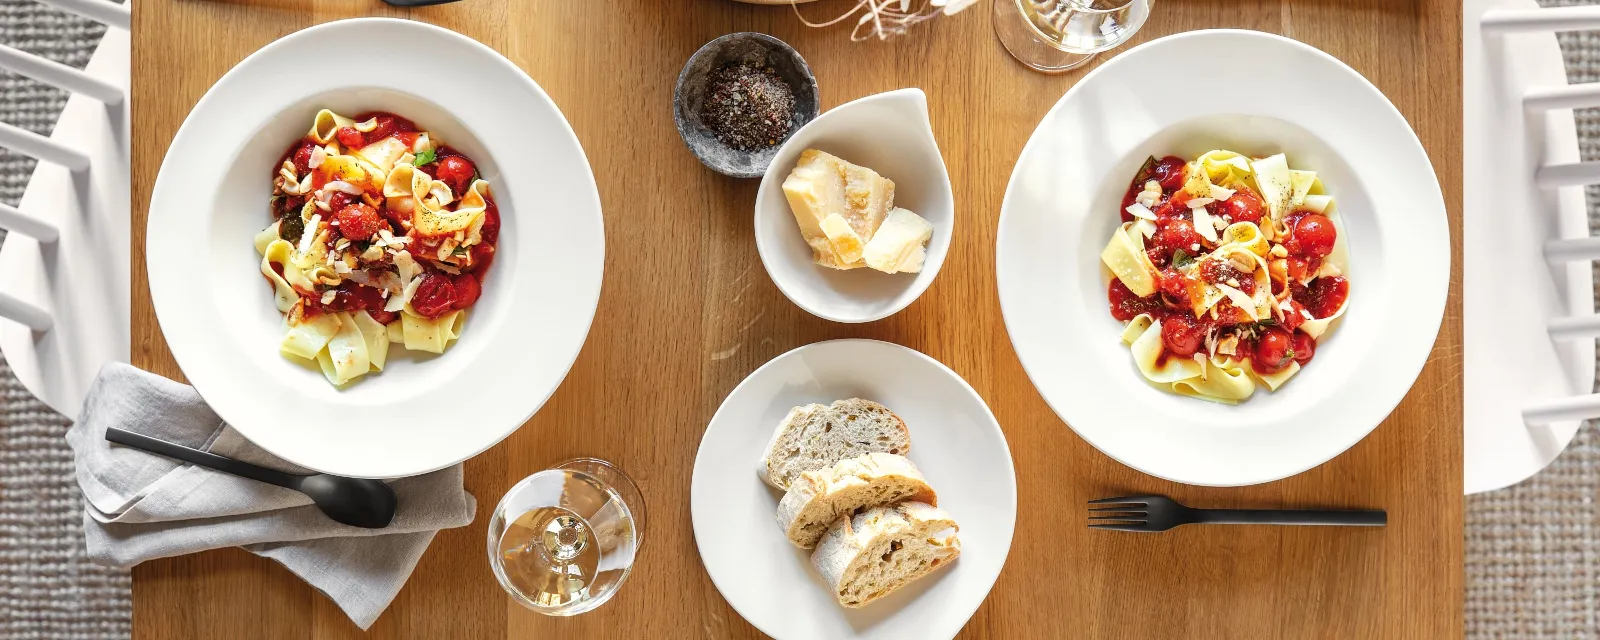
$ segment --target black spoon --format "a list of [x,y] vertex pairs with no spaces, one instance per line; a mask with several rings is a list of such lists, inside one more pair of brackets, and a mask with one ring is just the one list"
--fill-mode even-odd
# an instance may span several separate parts
[[108,441],[217,470],[226,473],[296,490],[310,497],[318,508],[334,521],[351,526],[376,529],[388,526],[396,512],[397,500],[392,488],[379,480],[350,478],[323,474],[303,476],[290,474],[239,461],[116,428],[107,428],[106,437]]

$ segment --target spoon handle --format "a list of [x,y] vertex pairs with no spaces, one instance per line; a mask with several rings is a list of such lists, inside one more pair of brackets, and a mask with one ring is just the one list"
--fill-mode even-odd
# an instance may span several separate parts
[[109,426],[106,431],[106,439],[111,442],[210,468],[222,472],[292,489],[298,490],[300,477],[232,459]]

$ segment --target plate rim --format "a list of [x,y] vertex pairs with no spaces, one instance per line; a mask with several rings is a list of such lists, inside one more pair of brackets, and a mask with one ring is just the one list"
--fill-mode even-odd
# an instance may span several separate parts
[[1015,540],[1018,497],[1015,461],[1004,431],[989,405],[964,377],[940,361],[919,350],[892,342],[867,338],[841,338],[814,342],[798,346],[768,360],[742,379],[724,398],[703,431],[691,471],[689,515],[697,553],[700,557],[702,567],[723,599],[747,622],[769,636],[780,637],[750,617],[728,593],[705,561],[706,554],[699,522],[695,517],[695,485],[700,476],[701,454],[710,436],[711,425],[715,424],[727,408],[728,402],[759,375],[786,359],[794,357],[809,349],[832,345],[841,346],[855,344],[882,345],[905,352],[945,373],[955,380],[982,408],[989,419],[987,426],[999,437],[1009,473],[1004,479],[1009,495],[1008,507],[1011,517],[1004,549],[1000,554],[998,569],[983,590],[983,594],[964,615],[962,624],[950,633],[951,638],[959,633],[988,599],[1006,566]]
[[[496,50],[468,36],[431,23],[398,18],[374,16],[334,20],[305,27],[275,39],[244,57],[214,82],[187,113],[182,123],[168,140],[146,208],[145,268],[151,307],[174,362],[212,411],[255,445],[288,462],[318,472],[366,478],[389,479],[421,475],[459,464],[499,444],[527,423],[557,391],[571,371],[592,329],[603,286],[605,238],[604,212],[592,166],[575,131],[557,103],[528,73]],[[330,31],[359,30],[371,28],[409,29],[448,41],[488,64],[497,64],[523,82],[518,88],[528,90],[558,116],[550,131],[577,152],[588,181],[577,189],[577,199],[587,200],[596,214],[592,223],[585,223],[595,233],[596,251],[592,285],[583,287],[590,295],[565,303],[572,308],[588,310],[581,313],[582,337],[567,349],[553,349],[556,353],[566,352],[554,384],[540,394],[520,420],[509,424],[493,439],[452,460],[421,465],[400,463],[374,456],[345,456],[361,459],[361,470],[353,472],[284,455],[282,448],[250,437],[255,427],[244,427],[227,415],[240,416],[247,407],[219,405],[207,398],[207,388],[214,399],[228,394],[218,393],[222,386],[239,384],[233,380],[197,380],[190,377],[195,360],[184,357],[171,338],[163,309],[169,314],[182,312],[170,298],[178,293],[168,289],[177,286],[152,276],[170,270],[160,267],[159,252],[151,250],[159,235],[148,232],[157,216],[158,204],[170,199],[171,178],[165,190],[162,179],[176,155],[171,150],[196,127],[194,116],[212,102],[223,99],[218,89],[236,81],[249,70],[306,38],[313,38]],[[349,88],[362,88],[361,82],[350,82]]]
[[[1387,96],[1367,78],[1338,58],[1309,44],[1278,34],[1246,29],[1202,29],[1169,35],[1137,45],[1090,71],[1072,85],[1042,117],[1033,130],[1015,162],[1003,196],[994,245],[996,286],[1008,338],[1029,381],[1062,423],[1101,453],[1132,469],[1160,479],[1189,485],[1224,487],[1257,485],[1296,476],[1335,459],[1364,439],[1387,419],[1410,392],[1425,365],[1442,328],[1451,286],[1450,272],[1456,258],[1451,245],[1448,212],[1432,161],[1410,123]],[[1024,159],[1043,139],[1038,132],[1092,80],[1108,69],[1117,69],[1128,55],[1148,49],[1159,49],[1180,41],[1205,38],[1246,38],[1295,49],[1323,60],[1336,72],[1346,74],[1368,88],[1378,104],[1409,134],[1396,143],[1409,153],[1402,154],[1419,160],[1429,180],[1428,201],[1436,205],[1440,218],[1436,221],[1443,231],[1440,249],[1444,260],[1436,290],[1422,289],[1420,308],[1429,310],[1416,331],[1430,336],[1426,348],[1409,362],[1401,361],[1392,367],[1403,370],[1406,382],[1402,390],[1380,400],[1382,410],[1373,423],[1323,458],[1286,472],[1278,470],[1252,474],[1241,480],[1229,482],[1210,482],[1176,473],[1158,471],[1108,450],[1073,424],[1064,408],[1072,402],[1072,398],[1052,397],[1039,382],[1037,361],[1032,367],[1012,328],[1016,311],[1008,309],[1003,265],[1007,260],[1003,247],[1008,236],[1006,221],[1013,205],[1013,192],[1017,189]]]

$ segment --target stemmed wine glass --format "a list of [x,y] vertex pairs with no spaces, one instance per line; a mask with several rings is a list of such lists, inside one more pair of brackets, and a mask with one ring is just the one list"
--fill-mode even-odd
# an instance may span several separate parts
[[1063,72],[1083,64],[1100,52],[1116,47],[1132,37],[1147,19],[1154,0],[993,0],[992,10],[996,35],[1011,55],[1026,66],[1047,73]]
[[594,609],[608,600],[628,577],[641,544],[644,525],[644,500],[630,478],[606,461],[590,458],[573,459],[529,476],[510,489],[495,508],[488,528],[488,557],[498,582],[517,602],[539,613],[557,616],[571,616]]

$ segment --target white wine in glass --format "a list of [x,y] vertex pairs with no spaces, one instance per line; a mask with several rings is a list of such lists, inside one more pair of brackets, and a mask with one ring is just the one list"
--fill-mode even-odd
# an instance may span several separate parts
[[569,461],[527,477],[505,494],[492,515],[488,533],[488,553],[492,569],[502,587],[522,605],[546,615],[568,616],[586,612],[604,603],[617,591],[630,573],[642,539],[644,508],[642,496],[628,477],[605,461],[587,458]]
[[1078,66],[1093,58],[1095,54],[1118,46],[1133,36],[1147,19],[1154,0],[993,0],[993,15],[996,34],[1011,55],[1030,68],[1046,72],[1061,72]]

